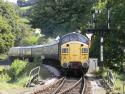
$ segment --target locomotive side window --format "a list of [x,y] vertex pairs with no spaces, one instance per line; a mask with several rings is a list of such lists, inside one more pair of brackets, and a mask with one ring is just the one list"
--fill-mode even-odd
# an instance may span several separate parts
[[62,53],[68,53],[68,48],[62,48]]
[[87,48],[82,48],[82,53],[88,53],[89,51],[89,49]]

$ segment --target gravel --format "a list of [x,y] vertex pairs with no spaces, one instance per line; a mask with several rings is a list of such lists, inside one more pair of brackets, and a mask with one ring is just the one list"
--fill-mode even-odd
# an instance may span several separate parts
[[44,64],[43,66],[49,70],[47,71],[50,71],[52,75],[52,76],[59,77],[60,76],[60,72],[55,68],[51,66],[47,65]]

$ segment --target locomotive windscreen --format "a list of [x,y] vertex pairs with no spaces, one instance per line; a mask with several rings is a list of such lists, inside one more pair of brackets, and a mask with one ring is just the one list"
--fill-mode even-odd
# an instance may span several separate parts
[[77,41],[88,44],[89,43],[89,39],[86,37],[78,33],[71,33],[69,34],[68,34],[62,37],[60,41],[61,45],[62,44],[72,41]]

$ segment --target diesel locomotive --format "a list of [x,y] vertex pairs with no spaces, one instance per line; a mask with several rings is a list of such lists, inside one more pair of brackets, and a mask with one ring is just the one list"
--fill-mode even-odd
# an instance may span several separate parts
[[67,69],[75,69],[73,70],[77,69],[77,70],[81,68],[85,71],[83,72],[86,73],[89,67],[89,54],[90,42],[89,38],[79,33],[71,33],[67,34],[63,36],[57,41],[52,44],[46,45],[29,46],[27,47],[12,47],[9,51],[8,55],[11,57],[29,57],[40,56],[44,56],[45,59],[55,59],[59,61],[60,61],[60,66],[61,64],[62,68]]
[[75,33],[70,33],[66,35],[65,35],[62,37],[61,37],[59,45],[60,50],[59,53],[61,54],[59,54],[60,56],[59,57],[61,64],[62,67],[64,68],[79,69],[81,68],[85,71],[83,72],[87,72],[87,71],[89,67],[89,53],[90,41],[87,37],[82,35],[83,34]]

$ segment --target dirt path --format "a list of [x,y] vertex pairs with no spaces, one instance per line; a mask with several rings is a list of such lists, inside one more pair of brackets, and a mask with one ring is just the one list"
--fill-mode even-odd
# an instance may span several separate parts
[[90,80],[92,87],[91,85],[92,89],[91,87],[92,93],[93,94],[106,94],[106,91],[103,87],[100,81],[102,80],[94,75],[88,75],[88,79]]

